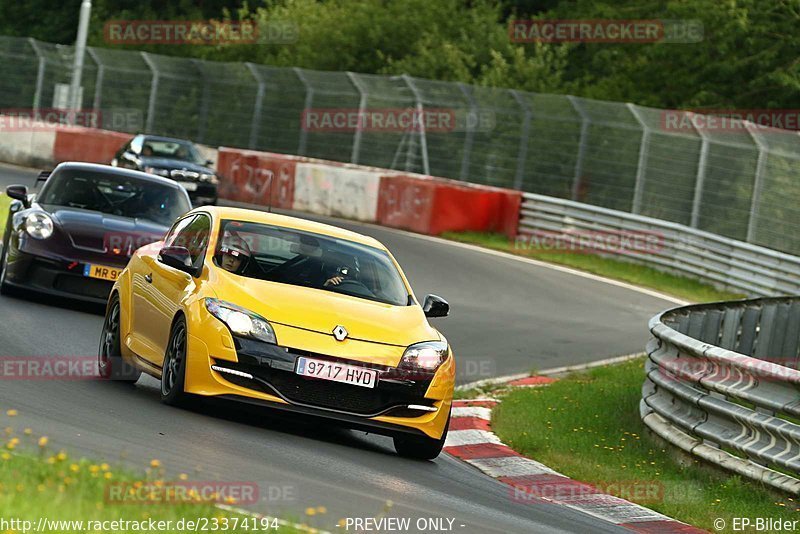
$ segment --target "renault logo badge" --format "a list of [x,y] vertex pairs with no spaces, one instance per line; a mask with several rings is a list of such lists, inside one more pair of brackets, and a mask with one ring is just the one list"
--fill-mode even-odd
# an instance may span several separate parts
[[334,328],[332,332],[336,340],[342,342],[348,337],[348,332],[343,326],[339,325]]

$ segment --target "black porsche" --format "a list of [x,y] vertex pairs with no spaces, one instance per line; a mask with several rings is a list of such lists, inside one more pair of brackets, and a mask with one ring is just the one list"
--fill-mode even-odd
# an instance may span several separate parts
[[175,180],[187,191],[194,206],[217,204],[219,177],[210,166],[212,162],[203,158],[194,144],[187,140],[150,135],[138,134],[119,150],[111,162],[113,166],[134,169]]
[[174,220],[192,208],[185,190],[171,180],[136,171],[95,164],[68,162],[59,165],[50,173],[42,173],[39,180],[45,182],[38,194],[30,195],[24,185],[9,185],[5,192],[13,200],[2,237],[0,253],[0,293],[21,289],[104,304],[113,284],[136,248],[158,241],[164,236]]

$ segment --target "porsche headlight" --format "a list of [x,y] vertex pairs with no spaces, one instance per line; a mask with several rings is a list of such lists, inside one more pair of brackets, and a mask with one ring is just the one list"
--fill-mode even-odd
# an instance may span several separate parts
[[163,169],[151,167],[150,168],[149,166],[144,168],[144,172],[161,176],[165,177],[169,177],[171,172],[167,169]]
[[25,231],[33,238],[42,240],[50,237],[53,233],[54,226],[51,218],[47,214],[39,212],[35,212],[28,215],[25,220]]
[[199,178],[201,182],[205,182],[213,184],[213,185],[217,185],[219,181],[216,175],[208,173],[203,173],[202,175],[201,173]]
[[408,347],[405,351],[401,360],[400,366],[401,368],[431,371],[435,371],[446,359],[448,355],[448,345],[446,341],[431,341],[414,344]]
[[225,324],[235,334],[254,339],[274,344],[278,343],[273,329],[267,320],[260,316],[243,308],[227,302],[211,298],[205,298],[205,306],[209,312]]

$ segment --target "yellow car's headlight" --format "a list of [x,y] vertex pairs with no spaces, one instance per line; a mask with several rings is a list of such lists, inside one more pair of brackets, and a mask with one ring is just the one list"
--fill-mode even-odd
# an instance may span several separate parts
[[273,328],[267,320],[255,313],[231,303],[211,298],[205,298],[205,305],[208,311],[214,316],[225,324],[234,334],[274,344],[278,344]]
[[446,359],[448,355],[448,343],[445,341],[429,341],[415,344],[408,347],[405,351],[401,360],[400,367],[405,369],[431,371],[435,371]]

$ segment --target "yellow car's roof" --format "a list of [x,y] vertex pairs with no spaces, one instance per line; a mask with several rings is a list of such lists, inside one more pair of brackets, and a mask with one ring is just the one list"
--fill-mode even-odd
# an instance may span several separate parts
[[194,212],[208,212],[217,220],[234,220],[272,225],[314,233],[370,246],[383,250],[387,250],[383,244],[371,237],[330,225],[290,216],[248,209],[216,206],[202,206],[191,211]]

